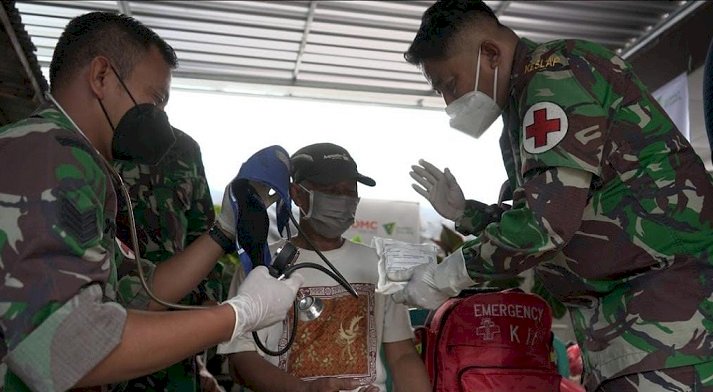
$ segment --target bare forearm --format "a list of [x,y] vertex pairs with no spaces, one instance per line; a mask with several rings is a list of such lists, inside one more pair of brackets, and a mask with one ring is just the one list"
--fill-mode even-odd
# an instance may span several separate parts
[[76,386],[86,386],[101,385],[126,380],[162,369],[195,353],[230,339],[235,323],[235,314],[228,304],[203,310],[160,312],[129,311],[120,344],[101,362],[90,372],[81,379]]
[[301,390],[302,386],[301,380],[278,368],[267,361],[254,351],[231,354],[230,359],[231,374],[237,382],[255,391],[268,392],[292,392]]
[[[157,297],[165,301],[177,302],[197,286],[208,274],[214,266],[219,257],[224,254],[222,248],[211,239],[208,235],[204,234],[197,239],[181,253],[175,255],[165,262],[160,264],[156,268],[151,285],[152,290]],[[165,309],[164,307],[152,301],[148,309],[155,310]]]
[[412,392],[426,392],[431,391],[431,385],[423,362],[415,349],[411,340],[401,341],[402,342],[385,343],[385,352],[387,361],[393,377],[395,389],[397,391],[403,392],[407,391]]
[[397,362],[393,368],[395,390],[401,392],[415,392],[422,391],[424,392],[431,391],[430,381],[427,374],[424,364],[421,359],[417,354],[413,354],[406,357]]

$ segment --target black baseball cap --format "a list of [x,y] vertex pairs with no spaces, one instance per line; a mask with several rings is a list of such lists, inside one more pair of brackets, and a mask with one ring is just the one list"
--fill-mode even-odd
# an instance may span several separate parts
[[346,149],[340,146],[330,143],[318,143],[303,147],[293,154],[291,158],[293,182],[298,183],[307,180],[321,185],[332,184],[346,180],[353,179],[368,186],[375,186],[375,181],[371,178],[360,174],[357,170],[357,166],[353,159]]

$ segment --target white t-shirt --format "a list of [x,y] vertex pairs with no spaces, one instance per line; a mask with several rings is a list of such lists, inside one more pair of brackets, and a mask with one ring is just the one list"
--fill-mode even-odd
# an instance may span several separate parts
[[[227,345],[223,344],[219,350],[221,354],[249,351],[256,351],[274,365],[304,380],[311,380],[322,377],[343,377],[354,378],[375,385],[385,392],[386,372],[380,355],[382,343],[403,341],[414,337],[407,307],[393,302],[390,296],[375,294],[378,277],[378,258],[375,249],[346,240],[341,248],[323,252],[326,257],[358,292],[360,298],[354,298],[344,288],[323,272],[312,268],[303,268],[298,271],[306,279],[301,293],[321,298],[325,308],[318,319],[308,322],[299,321],[294,345],[287,353],[279,357],[268,356],[258,350],[250,334],[246,334]],[[259,331],[260,340],[267,348],[274,351],[284,347],[289,337],[285,327],[293,322],[291,313],[285,321]],[[300,248],[300,255],[295,263],[310,262],[327,267],[315,252]],[[230,296],[236,295],[243,273],[236,273],[231,283]],[[272,254],[284,244],[283,240],[269,246]]]

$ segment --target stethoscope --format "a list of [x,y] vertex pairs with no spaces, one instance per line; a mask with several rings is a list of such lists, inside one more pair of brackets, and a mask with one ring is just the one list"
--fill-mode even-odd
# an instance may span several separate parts
[[50,92],[46,92],[45,97],[54,104],[57,109],[67,118],[75,129],[83,136],[90,146],[94,147],[96,153],[116,186],[119,190],[126,203],[129,224],[129,228],[131,243],[131,248],[133,252],[139,278],[142,287],[152,300],[168,308],[188,310],[193,309],[204,309],[212,306],[187,305],[171,303],[163,300],[159,298],[152,292],[148,286],[140,260],[140,249],[138,245],[138,240],[132,202],[127,188],[122,178],[114,168],[98,150],[94,146],[86,135],[56,100]]
[[[338,270],[314,244],[302,230],[291,212],[287,214],[302,237],[328,267],[328,269],[321,265],[309,262],[295,263],[300,254],[298,248],[288,241],[277,250],[274,260],[268,267],[269,274],[279,280],[288,278],[294,272],[303,268],[311,268],[316,269],[328,275],[342,286],[354,297],[358,297],[357,292]],[[288,340],[284,347],[276,351],[268,349],[261,341],[257,331],[252,331],[251,333],[257,347],[266,354],[272,356],[279,356],[285,354],[292,347],[296,334],[296,327],[299,320],[306,322],[314,320],[320,316],[324,308],[323,302],[317,297],[305,295],[298,291],[298,295],[293,304],[293,319]],[[128,189],[118,173],[102,156],[105,165],[117,182],[127,206],[127,210],[131,240],[140,282],[143,288],[152,300],[168,308],[181,309],[204,309],[212,306],[188,305],[178,304],[165,301],[157,297],[148,286],[139,257],[140,253],[133,208]],[[289,225],[287,225],[287,238],[291,238]]]
[[[307,262],[295,264],[300,251],[288,241],[277,251],[272,264],[267,268],[272,276],[278,279],[286,279],[294,272],[303,268],[311,268],[319,270],[334,279],[352,295],[358,297],[356,290],[351,286],[343,276],[303,232],[293,215],[289,213],[289,218],[308,244],[329,268],[313,263]],[[186,305],[169,302],[157,297],[149,287],[140,260],[140,251],[132,202],[127,188],[122,178],[110,163],[95,149],[97,154],[119,190],[126,203],[131,244],[131,248],[134,254],[140,284],[149,297],[157,303],[168,308],[186,310],[210,308],[214,306]],[[297,320],[310,321],[319,317],[324,307],[322,302],[318,297],[306,296],[298,292],[298,296],[293,305],[293,323],[287,344],[281,349],[277,351],[270,350],[263,345],[256,331],[251,332],[257,347],[267,355],[278,356],[287,352],[295,341]],[[46,91],[46,98],[54,104],[70,122],[79,133],[93,146],[88,138],[50,93]],[[290,232],[289,225],[287,225],[287,234],[290,239]]]
[[[328,275],[342,286],[354,297],[358,297],[357,292],[351,285],[301,229],[291,212],[288,212],[289,218],[310,247],[329,268],[310,262],[295,263],[299,255],[299,249],[288,240],[282,247],[278,249],[273,262],[268,268],[270,274],[278,279],[288,278],[294,272],[303,268],[311,268],[316,269]],[[275,351],[271,350],[264,346],[256,330],[251,333],[257,347],[266,354],[272,356],[279,356],[285,354],[291,347],[295,340],[298,321],[309,322],[319,317],[324,309],[323,302],[318,297],[306,296],[299,291],[293,306],[293,320],[289,335],[288,341],[282,349]],[[287,224],[287,238],[291,238],[289,226]]]

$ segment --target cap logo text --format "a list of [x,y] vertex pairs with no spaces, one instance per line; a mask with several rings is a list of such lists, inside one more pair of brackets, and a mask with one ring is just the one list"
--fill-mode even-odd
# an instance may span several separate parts
[[348,161],[350,160],[348,156],[344,154],[340,154],[339,153],[335,154],[328,154],[323,156],[323,159],[342,160]]

